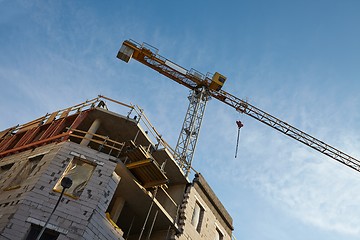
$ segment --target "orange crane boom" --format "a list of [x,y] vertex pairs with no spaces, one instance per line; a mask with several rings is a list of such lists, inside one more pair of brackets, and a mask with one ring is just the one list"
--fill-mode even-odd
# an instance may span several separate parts
[[[163,75],[192,90],[196,90],[205,89],[208,96],[215,98],[224,103],[232,107],[237,111],[245,114],[269,126],[294,139],[316,150],[357,171],[360,171],[360,161],[353,157],[296,128],[287,123],[244,101],[221,89],[226,79],[223,75],[216,73],[214,75],[208,74],[205,75],[193,69],[188,70],[159,55],[157,49],[147,44],[140,44],[131,40],[126,40],[119,51],[117,57],[123,61],[128,62],[132,58],[157,71]],[[178,161],[183,161],[179,155]],[[192,166],[188,166],[184,169],[188,169]],[[187,163],[191,163],[191,160]]]

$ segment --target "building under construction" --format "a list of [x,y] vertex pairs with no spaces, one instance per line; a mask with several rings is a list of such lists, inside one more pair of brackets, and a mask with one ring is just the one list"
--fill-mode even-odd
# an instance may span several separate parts
[[[140,240],[145,239],[215,239],[232,240],[233,220],[200,173],[196,173],[194,179],[190,180],[174,159],[174,152],[151,124],[140,108],[100,96],[84,103],[51,113],[27,123],[6,129],[0,133],[0,239],[36,239],[43,228],[42,239],[99,239],[103,240],[118,239]],[[65,176],[72,180],[72,186],[64,190],[60,182]],[[110,105],[114,106],[115,112],[109,110]],[[57,206],[63,190],[64,194]]]

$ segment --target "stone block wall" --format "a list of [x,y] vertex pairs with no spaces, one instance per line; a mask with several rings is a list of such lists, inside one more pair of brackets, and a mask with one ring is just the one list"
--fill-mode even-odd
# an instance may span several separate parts
[[[189,185],[185,193],[183,202],[181,206],[179,217],[179,225],[181,228],[181,234],[176,235],[175,239],[180,240],[202,240],[215,239],[216,233],[219,229],[223,235],[223,240],[231,240],[232,236],[225,231],[226,227],[221,224],[222,220],[217,218],[215,213],[211,211],[213,209],[208,205],[206,200],[201,198],[202,193],[201,195],[198,191],[193,185]],[[200,204],[204,211],[203,219],[202,219],[200,232],[197,231],[196,227],[192,223],[192,218],[196,204]]]
[[[52,190],[62,176],[69,163],[74,156],[79,156],[97,165],[85,188],[80,197],[76,199],[68,196],[64,196],[58,206],[49,223],[48,228],[56,231],[60,233],[58,239],[122,239],[123,232],[111,224],[107,219],[105,213],[118,183],[119,179],[113,176],[116,164],[111,156],[71,142],[47,145],[31,150],[26,151],[3,158],[0,162],[0,167],[5,165],[15,163],[9,170],[1,172],[0,187],[0,238],[7,239],[25,239],[30,230],[32,224],[43,226],[54,207],[60,195],[61,194]],[[28,161],[28,157],[41,153],[45,154],[27,179],[18,188],[7,190],[7,187],[20,173],[22,166]]]

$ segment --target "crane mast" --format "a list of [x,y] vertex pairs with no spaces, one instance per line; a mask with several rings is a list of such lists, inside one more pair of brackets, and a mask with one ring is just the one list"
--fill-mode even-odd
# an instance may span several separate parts
[[175,155],[175,159],[186,175],[189,173],[196,144],[206,104],[210,96],[232,107],[237,111],[245,114],[267,125],[292,138],[320,152],[353,169],[360,172],[360,161],[353,157],[296,128],[285,122],[267,113],[221,89],[226,79],[225,77],[218,73],[204,75],[193,69],[188,70],[178,65],[159,55],[157,49],[147,44],[140,44],[130,40],[126,40],[119,51],[117,57],[123,61],[127,62],[132,58],[157,71],[163,75],[192,90],[190,97],[190,103],[176,148]]
[[204,87],[199,90],[192,90],[188,98],[189,100],[189,104],[182,127],[175,150],[175,159],[185,174],[186,176],[190,173],[192,161],[196,146],[206,106],[209,96],[208,92]]

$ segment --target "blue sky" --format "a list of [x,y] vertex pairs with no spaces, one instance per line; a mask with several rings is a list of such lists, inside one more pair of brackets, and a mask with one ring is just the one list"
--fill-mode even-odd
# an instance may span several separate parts
[[[228,77],[224,90],[289,123],[296,127],[359,159],[360,81],[360,2],[355,0],[253,1],[25,1],[1,0],[0,5],[0,78],[1,84],[0,129],[31,120],[45,114],[92,98],[100,94],[125,102],[140,105],[157,129],[171,145],[175,146],[187,108],[189,90],[134,61],[126,64],[115,57],[122,41],[130,38],[140,42],[146,42],[158,48],[161,54],[187,69],[194,68],[204,73],[217,71]],[[266,240],[360,239],[360,173],[314,151],[249,117],[242,115],[217,100],[211,100],[207,107],[194,159],[194,167],[204,175],[233,217],[236,239]],[[240,120],[246,125],[242,128],[238,158],[234,158],[237,129],[235,120]]]

